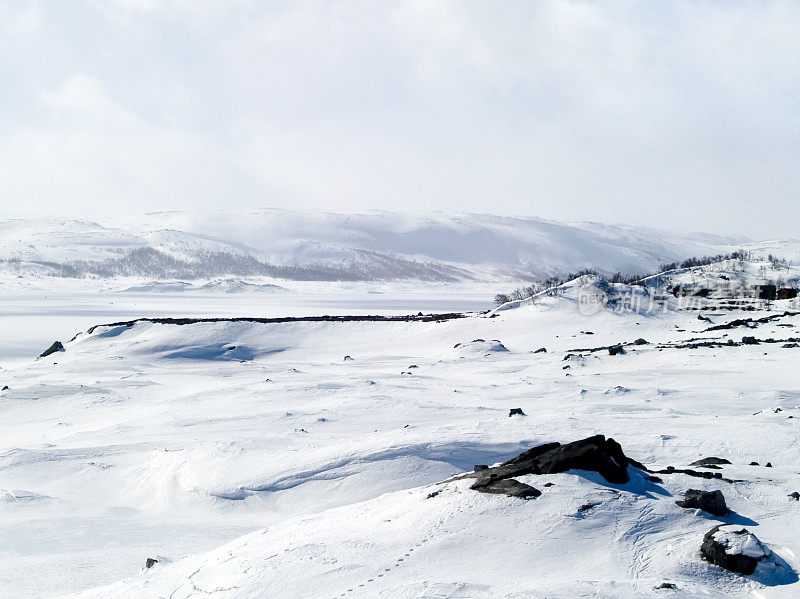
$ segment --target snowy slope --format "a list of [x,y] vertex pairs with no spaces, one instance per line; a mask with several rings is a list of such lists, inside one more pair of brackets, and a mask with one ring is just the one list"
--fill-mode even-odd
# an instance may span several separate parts
[[682,260],[690,256],[725,253],[749,242],[743,239],[697,234],[690,235],[661,232],[649,229],[588,223],[566,224],[532,218],[501,217],[489,214],[419,215],[378,212],[355,214],[293,212],[273,209],[243,212],[156,213],[102,221],[0,220],[0,268],[0,277],[57,274],[61,276],[138,276],[156,279],[216,278],[256,275],[298,280],[377,280],[414,279],[434,281],[493,280],[522,280],[592,267],[611,272],[652,273],[662,261]]
[[[442,322],[223,322],[174,325],[149,322],[93,329],[66,343],[66,351],[2,373],[0,412],[7,427],[0,443],[0,487],[8,490],[0,507],[4,558],[0,564],[0,585],[8,596],[42,598],[111,583],[80,597],[488,597],[663,596],[652,588],[665,581],[676,583],[684,596],[792,597],[797,595],[800,510],[786,495],[800,488],[796,449],[800,440],[800,382],[796,376],[797,348],[783,348],[781,343],[683,348],[671,344],[696,338],[723,343],[749,335],[783,340],[798,336],[796,306],[785,299],[760,312],[708,314],[715,324],[743,317],[776,316],[763,324],[715,331],[694,312],[670,310],[648,315],[603,311],[588,317],[578,312],[577,297],[567,294],[516,309]],[[544,493],[533,501],[478,494],[464,481],[440,482],[479,463],[492,464],[539,443],[580,439],[599,432],[616,438],[629,456],[655,468],[682,467],[711,454],[734,462],[722,471],[737,484],[673,474],[656,484],[637,477],[621,487],[582,472],[523,478]],[[762,568],[749,578],[730,574],[699,559],[701,538],[719,519],[675,506],[687,488],[721,489],[734,514],[722,520],[747,525],[775,554],[779,567]],[[618,356],[587,349],[640,339],[649,341]],[[138,573],[147,556],[160,559],[152,569]],[[528,416],[508,418],[512,407],[521,407]]]

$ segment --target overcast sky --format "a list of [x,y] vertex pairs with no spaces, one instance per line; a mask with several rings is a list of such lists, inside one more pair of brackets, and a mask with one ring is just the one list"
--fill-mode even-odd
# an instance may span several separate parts
[[513,1],[301,2],[214,0],[130,0],[0,1],[0,213],[81,216],[161,210],[272,207],[336,210],[440,210],[532,215],[559,220],[594,220],[766,237],[800,238],[800,2]]

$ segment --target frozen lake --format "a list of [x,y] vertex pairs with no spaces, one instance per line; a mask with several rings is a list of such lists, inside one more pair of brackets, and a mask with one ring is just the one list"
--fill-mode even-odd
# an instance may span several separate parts
[[55,340],[67,341],[77,333],[97,324],[146,317],[204,317],[239,316],[268,317],[355,314],[375,314],[390,315],[433,312],[482,311],[491,308],[493,295],[506,287],[502,284],[455,285],[395,284],[380,284],[294,283],[291,289],[273,292],[213,293],[193,292],[129,292],[114,290],[56,289],[52,291],[14,289],[0,292],[0,367],[10,367],[32,360]]

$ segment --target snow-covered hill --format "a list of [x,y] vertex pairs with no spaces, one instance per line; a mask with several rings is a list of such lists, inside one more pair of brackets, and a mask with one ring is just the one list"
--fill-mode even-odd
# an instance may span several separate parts
[[[44,597],[107,585],[78,595],[86,598],[419,597],[746,597],[795,597],[798,590],[800,505],[788,496],[800,488],[796,454],[800,438],[800,383],[796,375],[800,314],[796,299],[777,300],[746,312],[685,310],[674,300],[666,309],[643,313],[606,308],[588,315],[580,310],[580,285],[572,285],[563,294],[490,314],[447,319],[261,322],[243,320],[170,323],[147,321],[98,327],[64,343],[66,350],[2,373],[0,411],[7,426],[0,442],[0,523],[4,532],[0,585],[9,597]],[[615,484],[585,470],[519,477],[543,493],[527,500],[472,491],[469,480],[451,479],[478,464],[492,465],[540,443],[572,441],[600,433],[617,439],[627,455],[655,471],[693,468],[710,478],[678,472],[659,473],[657,481],[631,465],[629,484]],[[772,554],[751,576],[734,575],[702,560],[699,551],[705,533],[720,522],[737,524],[755,533]],[[675,505],[687,489],[721,490],[732,512],[720,517]],[[707,470],[689,464],[710,455],[732,463]],[[525,415],[509,417],[510,408],[521,408]],[[679,590],[654,589],[666,581]],[[140,572],[148,557],[159,561]]]
[[529,280],[591,267],[602,271],[646,274],[655,271],[660,263],[696,256],[724,253],[750,243],[744,239],[701,234],[674,234],[642,228],[583,223],[565,224],[534,218],[511,218],[488,214],[418,215],[378,212],[356,214],[308,213],[269,209],[244,212],[157,213],[98,221],[0,220],[0,276],[31,277],[52,274],[68,277],[109,277],[132,276],[154,279],[206,279],[251,276],[298,280],[412,280],[435,281],[498,280]]

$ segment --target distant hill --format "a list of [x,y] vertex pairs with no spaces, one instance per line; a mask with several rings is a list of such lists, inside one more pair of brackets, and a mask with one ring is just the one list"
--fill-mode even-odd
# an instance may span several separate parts
[[[587,223],[562,223],[533,218],[502,217],[490,214],[424,215],[382,212],[350,213],[313,213],[266,209],[253,211],[156,213],[95,221],[43,219],[0,220],[0,272],[20,276],[102,277],[144,277],[155,280],[206,280],[223,277],[261,276],[289,280],[365,281],[398,280],[447,281],[535,281],[551,275],[591,268],[610,273],[644,274],[655,271],[660,264],[690,257],[723,253],[742,247],[761,247],[747,239],[714,235],[669,233],[645,228]],[[780,254],[786,244],[774,244],[764,251]],[[795,243],[788,254],[800,255]]]

